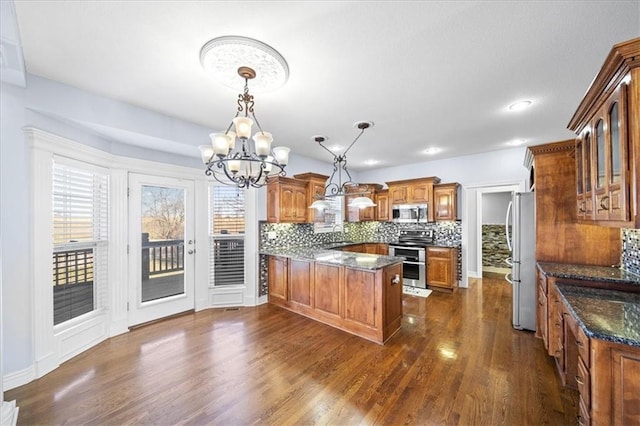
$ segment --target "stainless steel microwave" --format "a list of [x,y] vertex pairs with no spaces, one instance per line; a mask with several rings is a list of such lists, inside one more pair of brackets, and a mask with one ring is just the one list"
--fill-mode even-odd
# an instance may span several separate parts
[[428,218],[427,214],[428,206],[427,204],[403,204],[399,205],[392,205],[392,221],[402,223],[410,223],[427,222]]

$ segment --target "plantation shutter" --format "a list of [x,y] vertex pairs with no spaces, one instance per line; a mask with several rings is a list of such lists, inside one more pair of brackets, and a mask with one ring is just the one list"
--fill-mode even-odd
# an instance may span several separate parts
[[109,193],[109,178],[106,170],[91,165],[62,158],[55,158],[53,166],[53,244],[54,325],[94,310],[106,307],[107,292],[108,197]]
[[210,189],[209,228],[210,247],[209,263],[210,267],[209,278],[210,286],[244,285],[244,253],[245,209],[244,191],[236,187],[211,185]]

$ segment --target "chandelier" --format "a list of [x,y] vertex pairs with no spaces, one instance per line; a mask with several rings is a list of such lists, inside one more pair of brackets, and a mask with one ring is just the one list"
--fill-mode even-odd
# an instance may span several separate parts
[[316,199],[310,207],[321,210],[331,206],[326,200],[328,198],[351,196],[357,196],[350,201],[349,206],[353,207],[364,208],[376,206],[370,198],[365,195],[370,194],[367,185],[359,185],[353,181],[348,168],[346,155],[351,148],[362,135],[365,130],[373,126],[374,122],[364,121],[354,122],[354,127],[360,130],[359,134],[355,138],[342,154],[337,154],[332,151],[323,144],[329,138],[319,135],[311,138],[333,156],[333,170],[327,184],[324,189],[325,193],[322,195],[316,195]]
[[[248,81],[256,78],[256,71],[250,66],[242,65],[237,68],[237,73],[244,81],[244,90],[238,95],[236,115],[223,133],[210,133],[211,145],[200,145],[201,159],[206,166],[205,173],[223,184],[236,186],[240,188],[261,187],[268,183],[270,177],[285,176],[285,168],[288,163],[290,149],[282,146],[272,148],[273,137],[270,133],[263,130],[254,113],[254,96],[249,92]],[[224,36],[211,40],[201,49],[201,61],[204,68],[226,75],[225,85],[234,85],[228,82],[229,67],[245,58],[250,64],[257,61],[257,65],[267,69],[270,76],[284,74],[284,81],[280,77],[279,85],[283,84],[288,74],[286,63],[279,53],[264,43],[243,37]],[[259,130],[251,137],[252,126],[254,122]],[[268,77],[260,81],[268,88]]]

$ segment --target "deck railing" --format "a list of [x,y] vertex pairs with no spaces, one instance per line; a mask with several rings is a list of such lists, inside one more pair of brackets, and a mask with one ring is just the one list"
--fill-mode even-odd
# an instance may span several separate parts
[[148,241],[148,234],[142,233],[142,275],[143,279],[147,279],[151,276],[172,272],[181,271],[184,269],[184,240],[166,240]]

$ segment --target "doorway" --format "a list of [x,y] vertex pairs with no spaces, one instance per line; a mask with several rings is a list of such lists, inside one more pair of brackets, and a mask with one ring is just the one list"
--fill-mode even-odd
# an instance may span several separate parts
[[512,255],[506,243],[506,231],[505,227],[507,208],[512,196],[512,192],[521,190],[518,185],[508,185],[482,188],[477,188],[477,236],[476,240],[477,266],[480,277],[504,279],[507,274],[511,272],[510,266],[506,263],[506,259]]
[[129,177],[129,274],[130,289],[128,308],[128,325],[133,326],[189,310],[194,308],[194,272],[195,260],[194,227],[194,181],[137,174],[131,173]]

